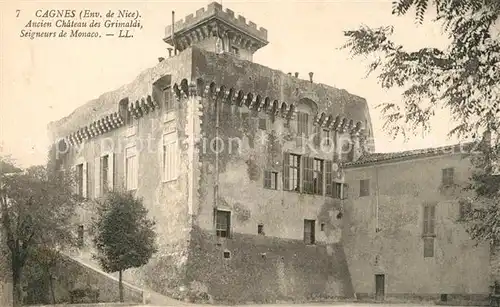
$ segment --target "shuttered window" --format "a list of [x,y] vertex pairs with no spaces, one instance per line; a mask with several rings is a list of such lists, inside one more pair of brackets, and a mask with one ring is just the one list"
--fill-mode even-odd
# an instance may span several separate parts
[[425,237],[427,238],[423,238],[424,252],[424,258],[427,258],[434,257],[434,241],[435,241],[434,237]]
[[216,210],[215,209],[216,229],[216,234],[218,237],[222,237],[229,238],[230,236],[231,213],[231,212],[228,211]]
[[137,189],[138,185],[138,159],[135,145],[131,147],[127,148],[125,153],[126,157],[125,165],[126,181],[126,189],[129,190],[133,190]]
[[453,184],[454,182],[454,168],[444,168],[446,169],[442,169],[442,183],[444,186],[448,186]]
[[169,86],[163,90],[164,103],[164,107],[166,112],[169,112],[174,110],[174,105],[172,95],[171,87]]
[[423,210],[423,235],[426,236],[435,236],[435,212],[436,206],[433,204],[425,204]]
[[76,165],[76,185],[77,195],[84,197],[84,181],[85,180],[84,175],[84,165],[83,163],[81,164]]
[[170,133],[163,136],[163,181],[169,181],[177,179],[179,166],[178,159],[179,161],[179,157],[177,137],[176,133]]
[[308,157],[303,157],[302,162],[303,160],[303,192],[309,194],[313,194],[314,192],[314,158]]
[[307,113],[299,112],[297,115],[297,133],[299,137],[303,137],[307,138],[308,136],[308,115]]
[[300,192],[300,160],[301,156],[288,153],[284,153],[283,170],[283,189],[289,191],[293,191]]
[[314,134],[313,143],[316,148],[320,148],[321,142],[321,127],[317,126],[314,126]]
[[313,170],[313,193],[318,195],[322,195],[323,193],[323,179],[324,165],[324,161],[319,159],[314,159],[313,162],[314,163]]
[[325,162],[325,191],[326,196],[328,196],[333,197],[334,195],[333,174],[332,171],[332,161],[328,160],[326,161]]
[[268,189],[272,189],[276,190],[277,189],[278,177],[278,172],[268,171],[264,171],[264,188]]

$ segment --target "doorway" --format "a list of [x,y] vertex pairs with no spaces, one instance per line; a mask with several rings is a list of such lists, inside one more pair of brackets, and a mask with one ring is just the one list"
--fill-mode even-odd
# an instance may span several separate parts
[[375,277],[375,292],[376,300],[380,301],[384,300],[385,292],[385,275],[383,274],[376,274]]

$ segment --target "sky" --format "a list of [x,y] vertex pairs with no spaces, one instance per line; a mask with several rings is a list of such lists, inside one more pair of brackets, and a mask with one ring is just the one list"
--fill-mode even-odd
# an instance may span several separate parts
[[[146,69],[156,65],[159,57],[168,57],[167,44],[163,42],[165,27],[171,23],[171,11],[175,9],[176,19],[182,18],[213,1],[22,1],[16,0],[4,2],[0,1],[1,8],[0,47],[0,155],[9,155],[22,166],[45,163],[49,142],[47,134],[47,124],[70,114],[74,109],[106,92],[114,90],[134,80],[137,75]],[[314,82],[328,84],[365,98],[369,104],[377,152],[388,152],[438,146],[457,142],[445,136],[453,125],[450,121],[447,112],[443,111],[432,121],[432,130],[430,134],[413,138],[405,143],[402,139],[393,140],[382,128],[383,122],[376,106],[381,103],[401,101],[400,89],[385,90],[380,87],[375,76],[366,77],[367,62],[358,58],[352,59],[347,51],[337,49],[345,43],[344,30],[355,29],[362,25],[377,27],[391,25],[395,27],[394,40],[410,50],[426,46],[443,47],[446,43],[440,27],[429,20],[422,25],[416,25],[414,15],[399,17],[391,15],[391,0],[287,1],[282,0],[250,1],[235,1],[223,0],[222,5],[247,19],[268,30],[269,44],[255,53],[253,62],[286,72],[299,72],[299,78],[308,79],[308,72],[314,72]],[[114,37],[104,37],[99,39],[21,38],[20,31],[39,9],[88,9],[104,13],[109,10],[128,9],[140,12],[143,29],[135,33],[133,38],[121,39]]]

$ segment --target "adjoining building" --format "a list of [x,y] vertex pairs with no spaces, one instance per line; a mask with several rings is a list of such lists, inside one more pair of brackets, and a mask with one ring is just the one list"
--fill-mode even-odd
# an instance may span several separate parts
[[[441,294],[482,295],[488,292],[489,252],[487,247],[474,248],[460,224],[455,222],[456,211],[455,196],[443,196],[439,182],[442,168],[457,168],[446,177],[459,175],[461,182],[465,180],[469,163],[458,155],[417,156],[405,163],[402,152],[391,157],[373,153],[371,120],[366,100],[342,90],[314,82],[312,72],[307,80],[253,63],[253,53],[268,44],[266,30],[214,2],[166,28],[165,42],[175,46],[175,51],[141,74],[131,83],[85,104],[66,117],[49,125],[58,167],[75,169],[78,175],[78,193],[90,200],[100,198],[109,190],[129,190],[140,196],[157,222],[159,251],[147,266],[124,275],[126,280],[167,295],[183,298],[197,292],[225,302],[269,302],[281,300],[306,300],[361,296],[423,296],[433,299]],[[82,224],[78,229],[81,239],[81,251],[73,257],[90,260],[91,247],[85,229],[91,212],[82,212]]]

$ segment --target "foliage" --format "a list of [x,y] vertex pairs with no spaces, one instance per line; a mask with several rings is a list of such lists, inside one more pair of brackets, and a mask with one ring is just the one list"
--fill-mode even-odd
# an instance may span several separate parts
[[30,257],[35,255],[34,250],[42,248],[49,249],[53,248],[57,249],[74,242],[71,227],[71,222],[78,200],[74,194],[74,183],[72,174],[64,171],[56,172],[49,171],[46,166],[35,166],[22,170],[7,159],[0,159],[2,164],[0,171],[0,212],[1,218],[0,223],[2,235],[10,253],[11,270],[14,289],[14,303],[18,306],[21,302],[21,295],[20,286],[23,268]]
[[353,56],[363,56],[372,58],[368,68],[368,74],[378,72],[378,80],[383,88],[399,87],[403,89],[402,104],[388,103],[379,105],[385,121],[384,128],[394,137],[399,135],[408,136],[408,132],[429,131],[429,120],[435,115],[435,111],[444,108],[449,110],[454,121],[459,124],[448,133],[464,138],[474,137],[486,130],[497,131],[500,117],[500,44],[498,33],[494,33],[500,15],[500,1],[494,0],[400,0],[394,2],[393,14],[404,15],[413,7],[416,9],[417,21],[422,22],[429,5],[435,6],[437,18],[433,20],[441,25],[450,42],[445,51],[434,48],[424,48],[414,51],[406,51],[403,46],[389,40],[395,29],[391,26],[381,27],[373,29],[363,26],[356,30],[344,31],[348,41],[342,48],[350,50]]
[[[393,2],[393,15],[405,15],[414,7],[418,23],[423,23],[425,11],[434,6],[436,17],[434,22],[440,24],[449,42],[448,46],[442,50],[429,47],[414,51],[408,51],[390,39],[394,31],[394,27],[388,26],[373,29],[363,26],[356,30],[344,31],[347,41],[343,48],[349,50],[353,56],[363,56],[371,59],[368,69],[368,74],[377,72],[379,82],[383,88],[403,88],[402,103],[386,103],[378,106],[385,120],[384,129],[394,137],[401,135],[408,138],[408,132],[429,131],[431,119],[437,110],[448,109],[457,126],[449,131],[449,136],[456,136],[462,139],[479,137],[485,132],[488,140],[492,134],[497,135],[492,144],[499,144],[500,104],[500,19],[500,0],[398,0]],[[500,176],[493,168],[500,158],[498,145],[493,146],[483,143],[479,152],[472,154],[473,175],[469,189],[474,191],[474,208],[465,218],[469,234],[479,242],[500,243]]]
[[98,210],[98,219],[95,224],[96,228],[96,235],[94,238],[94,242],[98,251],[96,256],[105,272],[115,272],[134,267],[139,267],[146,264],[156,250],[155,243],[156,235],[153,229],[155,222],[147,217],[148,210],[142,205],[142,199],[136,198],[130,193],[109,192]]
[[155,222],[147,217],[148,210],[143,206],[142,199],[134,197],[133,193],[112,192],[108,192],[98,209],[97,219],[94,225],[94,230],[96,234],[93,240],[97,251],[95,257],[99,262],[104,271],[109,272],[120,272],[120,301],[123,301],[123,291],[121,277],[122,271],[130,268],[144,266],[156,251],[156,234],[153,229]]
[[500,246],[500,174],[497,167],[496,161],[498,161],[500,150],[500,145],[496,144],[490,148],[486,148],[476,154],[472,157],[474,168],[471,183],[468,189],[475,191],[475,196],[471,201],[475,203],[474,208],[464,217],[467,224],[467,231],[473,239],[479,242],[487,242],[493,245]]

